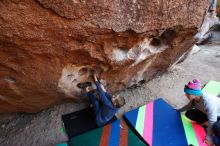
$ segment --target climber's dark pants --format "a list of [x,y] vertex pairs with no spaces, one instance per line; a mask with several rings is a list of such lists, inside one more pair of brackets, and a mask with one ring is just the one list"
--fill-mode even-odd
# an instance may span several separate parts
[[[201,125],[202,124],[205,122],[209,121],[208,120],[207,116],[204,113],[197,109],[192,109],[190,110],[189,110],[185,113],[186,117],[193,121],[194,121],[199,124]],[[218,142],[219,143],[220,141],[220,117],[218,117],[217,121],[213,126],[212,128],[216,138],[217,138]],[[216,145],[216,146],[220,146],[219,144],[217,144]]]

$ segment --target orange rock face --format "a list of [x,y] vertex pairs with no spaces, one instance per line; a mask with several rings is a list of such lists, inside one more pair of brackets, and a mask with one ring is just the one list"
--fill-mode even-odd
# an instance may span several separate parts
[[126,1],[116,0],[111,1],[101,0],[88,1],[84,0],[10,0],[0,0],[0,113],[19,112],[37,112],[49,106],[60,102],[66,99],[84,99],[82,91],[76,87],[77,83],[91,80],[91,70],[95,70],[103,80],[108,90],[113,93],[124,88],[141,83],[150,79],[156,75],[162,73],[188,51],[194,42],[193,36],[194,36],[202,22],[204,14],[209,4],[209,0],[200,1],[198,0],[169,0],[163,1],[153,0],[149,1],[141,0]]

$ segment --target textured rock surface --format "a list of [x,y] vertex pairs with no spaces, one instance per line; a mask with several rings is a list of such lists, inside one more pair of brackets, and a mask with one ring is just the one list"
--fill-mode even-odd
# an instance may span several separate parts
[[135,0],[126,2],[118,0],[111,1],[101,0],[88,1],[82,0],[41,0],[35,1],[25,0],[21,1],[17,0],[0,0],[0,113],[11,112],[37,112],[51,105],[70,98],[78,99],[82,98],[81,91],[74,86],[79,82],[85,81],[90,78],[91,70],[96,70],[99,74],[110,91],[114,92],[133,85],[140,83],[144,80],[149,80],[157,74],[163,73],[170,66],[180,58],[183,54],[187,52],[194,42],[193,37],[202,22],[204,13],[209,5],[208,0],[201,1],[197,0],[185,0],[181,1],[175,0],[161,1],[155,0],[149,1],[141,0],[137,1]]

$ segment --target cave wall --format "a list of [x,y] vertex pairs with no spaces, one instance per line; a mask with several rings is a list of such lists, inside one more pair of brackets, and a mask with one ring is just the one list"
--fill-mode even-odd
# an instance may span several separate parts
[[95,0],[91,1],[81,0],[0,0],[0,113],[21,112],[36,112],[67,99],[81,100],[85,99],[84,95],[81,90],[76,87],[77,82],[91,81],[91,73],[93,69],[98,73],[108,90],[112,93],[134,85],[142,83],[151,79],[155,76],[164,72],[184,54],[188,51],[194,43],[193,37],[202,23],[204,14],[208,8],[209,0],[200,1],[198,0],[150,0],[129,1],[115,0],[111,1],[103,0]]

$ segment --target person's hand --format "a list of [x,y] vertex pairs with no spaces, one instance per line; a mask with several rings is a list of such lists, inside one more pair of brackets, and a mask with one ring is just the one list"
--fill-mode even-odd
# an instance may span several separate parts
[[93,79],[95,83],[96,82],[98,81],[97,76],[97,75],[94,71],[93,75]]
[[94,72],[93,77],[94,82],[97,82],[98,81],[97,76]]
[[211,140],[205,139],[204,142],[205,143],[209,146],[215,146],[213,142]]
[[200,125],[204,126],[206,129],[208,126],[208,121],[206,121]]

